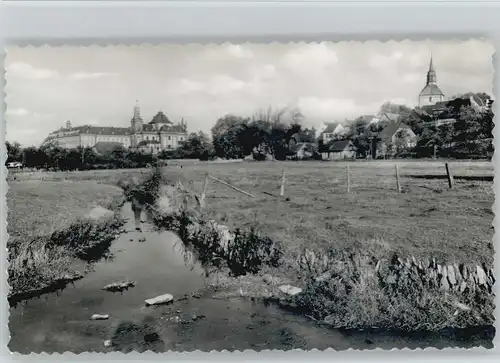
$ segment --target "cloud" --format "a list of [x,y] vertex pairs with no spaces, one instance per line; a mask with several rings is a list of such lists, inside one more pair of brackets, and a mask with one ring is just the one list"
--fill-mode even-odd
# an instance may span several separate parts
[[234,44],[227,44],[220,46],[211,46],[207,49],[203,51],[201,57],[207,60],[216,61],[226,61],[231,59],[237,59],[246,60],[254,58],[254,54],[252,50],[242,45]]
[[17,108],[13,109],[7,108],[6,115],[11,116],[26,116],[30,114],[30,111],[23,108]]
[[53,78],[59,77],[59,73],[54,70],[46,68],[37,68],[27,63],[21,62],[16,62],[9,65],[6,69],[7,74],[15,77],[33,80],[37,80]]
[[387,67],[391,67],[391,65],[402,60],[404,56],[404,54],[400,51],[395,51],[388,55],[382,54],[375,54],[370,57],[368,61],[368,64],[373,68],[382,68],[387,69]]
[[72,80],[77,80],[96,79],[104,77],[117,76],[119,75],[117,73],[99,72],[86,72],[80,71],[82,72],[76,72],[69,75],[68,78]]
[[24,108],[7,108],[6,115],[9,116],[13,116],[19,118],[26,118],[40,120],[45,120],[54,118],[55,116],[54,114],[32,111],[28,110]]
[[293,71],[301,71],[306,70],[308,71],[322,69],[329,66],[335,65],[338,61],[338,57],[337,53],[326,45],[326,43],[313,43],[309,44],[303,45],[298,48],[291,51],[286,54],[283,61],[285,66],[286,67]]
[[319,118],[330,118],[334,115],[341,115],[343,116],[351,114],[357,110],[357,105],[353,99],[333,98],[304,97],[303,97],[298,100],[298,106],[306,116],[313,114]]
[[229,44],[226,49],[227,53],[236,58],[246,59],[253,58],[254,56],[253,52],[249,49],[248,49],[241,45],[237,45]]
[[[218,118],[226,112],[248,117],[261,107],[288,105],[300,107],[305,117],[304,124],[317,127],[322,121],[352,119],[360,115],[376,113],[384,102],[390,100],[409,105],[418,101],[418,94],[424,86],[432,51],[439,86],[447,97],[469,91],[483,91],[491,94],[494,69],[490,59],[495,50],[491,44],[478,40],[468,42],[458,41],[428,41],[383,42],[365,42],[262,44],[183,45],[77,48],[53,47],[8,49],[6,63],[8,69],[6,89],[8,101],[7,139],[29,145],[41,142],[48,133],[63,126],[66,120],[71,120],[74,126],[92,122],[104,126],[129,127],[135,101],[139,100],[143,120],[149,120],[161,109],[174,123],[185,117],[190,132],[201,130],[208,133]],[[36,130],[31,136],[20,132],[25,128]]]
[[195,93],[202,93],[213,97],[226,96],[235,93],[244,91],[251,92],[255,92],[259,90],[261,81],[261,77],[267,76],[265,75],[256,76],[253,80],[246,81],[224,74],[217,74],[203,81],[184,78],[173,83],[167,86],[167,93],[171,95],[180,94],[185,95]]

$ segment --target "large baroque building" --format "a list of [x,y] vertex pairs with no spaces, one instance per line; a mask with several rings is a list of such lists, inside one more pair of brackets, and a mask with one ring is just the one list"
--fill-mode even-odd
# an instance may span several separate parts
[[136,149],[143,152],[149,152],[156,153],[163,150],[172,150],[177,148],[187,137],[187,124],[182,120],[176,124],[172,123],[162,111],[158,112],[149,123],[145,124],[140,114],[140,107],[136,104],[130,127],[102,127],[86,125],[73,127],[70,121],[66,121],[66,126],[49,134],[42,145],[46,145],[51,144],[66,148],[88,147],[95,148],[100,144],[119,144],[126,148]]
[[443,93],[438,86],[437,83],[436,73],[433,64],[432,55],[430,61],[429,69],[427,73],[427,78],[425,87],[423,88],[419,95],[419,105],[420,107],[429,105],[433,105],[439,102],[444,101],[445,97]]

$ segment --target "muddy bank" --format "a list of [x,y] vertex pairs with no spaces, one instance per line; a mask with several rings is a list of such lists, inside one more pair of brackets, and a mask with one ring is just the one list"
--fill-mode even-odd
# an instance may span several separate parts
[[[473,273],[462,273],[458,264],[442,266],[433,259],[424,262],[415,259],[403,261],[393,252],[383,246],[368,247],[360,242],[353,243],[351,247],[338,250],[332,248],[322,251],[302,251],[296,256],[289,255],[281,245],[255,230],[243,231],[239,229],[232,230],[212,220],[207,220],[194,195],[179,185],[160,188],[153,222],[158,228],[173,230],[178,234],[185,245],[194,252],[206,271],[221,271],[227,288],[244,295],[238,281],[229,277],[243,276],[243,281],[252,281],[252,291],[244,294],[249,297],[284,300],[276,292],[276,285],[272,288],[261,278],[252,278],[265,270],[278,277],[290,276],[288,283],[300,287],[303,291],[295,296],[284,297],[289,306],[296,305],[302,313],[336,328],[360,329],[382,327],[389,331],[440,332],[446,329],[458,329],[490,326],[493,321],[493,297],[491,289],[494,279],[491,272],[486,274],[482,267],[474,266]],[[218,286],[219,282],[213,282],[213,286]]]
[[[252,287],[263,287],[255,282],[261,280],[271,296],[287,280],[262,274],[232,278],[222,275],[205,278],[203,269],[194,258],[190,258],[178,237],[170,232],[158,232],[150,223],[141,223],[142,231],[136,231],[131,209],[127,204],[122,211],[127,221],[124,233],[112,243],[110,250],[114,259],[98,261],[86,276],[58,293],[51,293],[11,308],[9,326],[11,334],[10,349],[19,353],[64,352],[153,351],[233,350],[254,349],[335,349],[408,348],[489,346],[491,342],[479,336],[456,339],[439,336],[416,335],[412,336],[375,332],[353,332],[330,329],[306,317],[292,313],[275,304],[266,304],[252,297],[258,291],[251,291]],[[145,307],[145,300],[170,292],[175,300],[169,305]],[[118,281],[135,281],[135,286],[117,293],[103,290],[105,286]],[[93,314],[109,315],[108,320],[91,320]]]
[[29,241],[24,241],[10,244],[9,284],[11,288],[8,298],[9,305],[13,306],[24,300],[63,289],[67,284],[81,279],[90,267],[90,263],[109,257],[109,248],[113,240],[121,233],[124,222],[120,215],[120,210],[124,202],[124,198],[116,198],[109,207],[110,209],[99,207],[93,208],[85,218],[64,230],[55,232],[48,236],[38,237]]

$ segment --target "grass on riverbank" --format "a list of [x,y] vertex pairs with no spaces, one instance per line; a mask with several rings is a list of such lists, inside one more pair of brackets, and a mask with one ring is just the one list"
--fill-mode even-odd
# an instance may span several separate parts
[[[244,229],[255,228],[269,235],[283,247],[285,264],[278,269],[270,269],[271,273],[284,276],[293,274],[295,282],[306,289],[294,300],[297,307],[317,319],[336,327],[351,328],[373,328],[434,331],[449,327],[467,327],[493,324],[493,294],[486,289],[473,289],[460,292],[453,290],[445,292],[436,287],[420,285],[409,277],[403,287],[388,288],[375,272],[370,259],[390,259],[394,253],[426,259],[434,257],[438,263],[464,263],[468,265],[482,264],[491,268],[493,257],[491,224],[493,196],[491,185],[483,182],[469,183],[457,183],[453,190],[448,190],[436,182],[406,181],[404,194],[391,191],[384,183],[389,184],[390,173],[383,169],[371,169],[375,174],[379,174],[379,184],[373,175],[365,174],[363,179],[372,187],[360,185],[350,194],[336,191],[325,193],[329,180],[326,174],[332,170],[311,170],[307,173],[292,169],[289,173],[296,193],[290,194],[289,200],[264,198],[230,197],[231,193],[224,189],[219,201],[211,195],[208,209],[202,214],[205,219],[215,218],[219,222]],[[349,251],[352,256],[369,256],[368,260],[361,260],[340,270],[334,278],[322,281],[296,264],[304,248],[312,248],[323,258],[328,250]],[[222,177],[220,169],[211,171],[218,177],[254,194],[273,178],[279,187],[279,174],[268,169],[271,178],[262,172],[259,179],[249,180],[248,176],[236,179],[239,170],[233,164]],[[331,265],[348,263],[344,255],[339,254]],[[209,228],[205,240],[214,245]],[[207,170],[193,170],[197,175]],[[332,221],[330,227],[324,220]],[[381,230],[387,233],[377,235]]]
[[121,204],[122,191],[117,187],[93,183],[63,182],[11,182],[7,196],[8,212],[9,284],[11,288],[10,298],[32,293],[64,280],[70,280],[79,276],[73,268],[75,257],[90,260],[105,250],[121,226],[121,222],[109,213],[106,219],[90,220],[89,213],[93,207],[98,206],[115,209]]

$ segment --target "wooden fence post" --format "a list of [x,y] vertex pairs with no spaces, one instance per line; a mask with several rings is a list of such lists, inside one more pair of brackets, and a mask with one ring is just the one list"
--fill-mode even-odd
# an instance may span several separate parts
[[255,198],[252,194],[246,192],[234,186],[219,179],[212,176],[213,175],[208,174],[209,178],[217,182],[227,186],[230,188],[239,192],[250,197]]
[[200,202],[201,207],[204,207],[204,202],[206,194],[207,184],[208,186],[209,174],[207,173],[206,172],[203,186],[203,190],[201,195]]
[[281,185],[280,196],[284,196],[285,189],[285,185],[286,175],[285,170],[283,170],[282,177]]
[[347,193],[351,192],[350,191],[350,168],[348,163],[346,166],[347,183]]
[[399,169],[397,164],[395,164],[395,171],[396,175],[397,189],[398,193],[402,192],[401,191],[401,186],[400,182]]
[[449,184],[449,188],[452,188],[454,180],[453,177],[451,170],[451,169],[448,163],[445,163],[446,170],[447,174],[448,184]]

